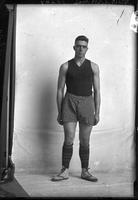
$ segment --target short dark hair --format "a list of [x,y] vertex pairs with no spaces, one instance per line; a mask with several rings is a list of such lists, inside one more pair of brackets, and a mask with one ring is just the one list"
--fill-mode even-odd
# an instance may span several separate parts
[[78,36],[75,40],[75,44],[77,40],[78,41],[81,40],[82,41],[86,41],[88,44],[89,39],[85,36],[83,35]]

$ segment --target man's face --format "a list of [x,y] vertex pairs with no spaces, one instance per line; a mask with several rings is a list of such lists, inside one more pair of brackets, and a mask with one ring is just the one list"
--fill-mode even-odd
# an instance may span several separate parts
[[75,57],[76,56],[80,58],[86,57],[85,56],[85,55],[88,49],[88,43],[85,41],[78,40],[78,42],[77,40],[74,46],[75,53]]

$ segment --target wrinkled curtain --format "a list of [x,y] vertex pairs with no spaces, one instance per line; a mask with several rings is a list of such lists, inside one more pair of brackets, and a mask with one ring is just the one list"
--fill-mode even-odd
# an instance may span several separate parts
[[[56,92],[58,72],[60,65],[70,59],[74,56],[73,47],[75,37],[81,34],[87,35],[89,39],[89,48],[86,57],[99,65],[100,71],[101,93],[101,104],[100,121],[98,125],[93,128],[91,139],[91,152],[90,165],[94,170],[101,171],[134,170],[135,155],[134,154],[135,146],[134,141],[135,119],[135,34],[130,28],[130,18],[134,10],[133,6],[115,5],[104,5],[100,6],[92,5],[47,5],[42,6],[28,5],[19,5],[17,8],[17,40],[16,63],[16,84],[15,107],[14,151],[13,156],[18,170],[35,171],[57,170],[61,165],[61,148],[63,140],[63,128],[57,124]],[[77,170],[80,163],[78,152],[79,143],[78,140],[78,126],[74,143],[74,151],[71,163],[71,168]]]
[[7,5],[7,7],[4,7],[4,11],[1,12],[1,19],[3,23],[4,28],[1,33],[4,34],[5,40],[3,40],[3,45],[1,51],[2,56],[1,59],[1,102],[0,125],[0,180],[3,181],[8,180],[13,178],[14,172],[14,165],[11,159],[12,152],[13,136],[14,114],[14,101],[15,93],[14,95],[15,89],[15,34],[16,9],[14,5]]

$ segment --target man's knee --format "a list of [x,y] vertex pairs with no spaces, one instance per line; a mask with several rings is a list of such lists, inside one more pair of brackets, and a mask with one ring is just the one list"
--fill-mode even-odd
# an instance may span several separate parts
[[89,147],[90,139],[89,138],[81,137],[80,138],[80,145],[83,147]]
[[75,137],[76,123],[70,123],[72,122],[68,123],[65,123],[64,125],[64,129],[65,139],[64,140],[65,144],[69,145],[73,144],[74,138]]
[[81,141],[80,140],[80,145],[83,147],[89,147],[89,141],[83,141],[85,140]]
[[74,137],[72,136],[68,136],[67,138],[66,136],[64,143],[67,145],[72,145],[74,141]]

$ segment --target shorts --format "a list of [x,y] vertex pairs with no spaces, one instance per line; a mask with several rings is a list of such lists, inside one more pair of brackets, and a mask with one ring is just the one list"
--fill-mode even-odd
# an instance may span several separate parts
[[94,99],[92,95],[88,96],[77,96],[70,93],[66,93],[66,94],[63,100],[62,109],[62,119],[63,123],[68,122],[75,122],[79,121],[81,123],[94,126],[95,124],[95,116],[94,114],[95,110],[94,103]]

